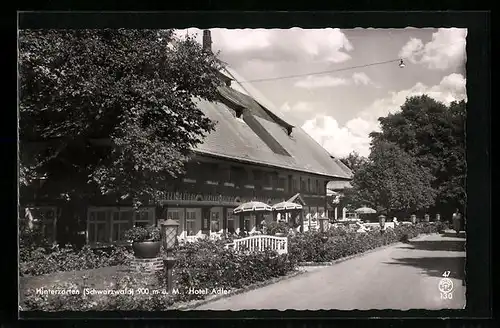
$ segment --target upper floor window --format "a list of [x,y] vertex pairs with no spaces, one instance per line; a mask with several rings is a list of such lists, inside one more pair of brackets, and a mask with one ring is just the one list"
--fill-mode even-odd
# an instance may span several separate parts
[[266,172],[265,175],[265,181],[264,183],[265,187],[272,187],[273,183],[273,174],[269,172]]
[[286,179],[283,177],[279,177],[278,179],[278,183],[277,187],[284,190],[286,182]]
[[271,186],[274,188],[278,188],[279,186],[279,177],[277,172],[273,172],[271,175]]
[[301,192],[305,192],[307,190],[306,187],[306,183],[305,178],[304,180],[301,176],[300,181],[300,186]]
[[316,186],[315,187],[315,193],[317,194],[321,193],[320,186],[320,182],[317,178],[315,181]]
[[238,184],[248,183],[248,175],[246,171],[243,167],[232,166],[230,170],[231,170],[231,182]]
[[184,166],[185,171],[184,178],[189,179],[198,180],[198,179],[203,177],[203,169],[201,164],[197,162],[189,162]]

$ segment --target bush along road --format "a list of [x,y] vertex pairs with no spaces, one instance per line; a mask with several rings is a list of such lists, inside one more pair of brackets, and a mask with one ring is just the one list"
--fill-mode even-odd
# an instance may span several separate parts
[[[135,290],[142,288],[162,292],[148,295],[124,293],[92,294],[83,295],[83,290],[91,288],[92,283],[84,279],[49,284],[44,288],[55,290],[77,290],[81,293],[52,295],[36,293],[33,289],[21,290],[24,295],[22,310],[64,311],[97,310],[158,310],[170,308],[181,303],[191,302],[204,299],[215,291],[223,293],[227,291],[245,288],[268,280],[286,276],[296,270],[299,262],[326,262],[365,252],[378,247],[395,243],[401,240],[410,239],[422,234],[434,233],[444,228],[439,225],[433,224],[401,225],[384,233],[373,231],[364,234],[356,233],[347,229],[334,229],[324,233],[305,233],[289,237],[289,254],[279,256],[272,252],[262,252],[245,255],[223,247],[227,241],[202,241],[182,246],[176,251],[178,262],[174,271],[176,294],[165,293],[166,287],[160,271],[158,278],[147,281],[134,275],[125,275],[102,278],[107,280],[99,285],[107,285],[109,290]],[[130,256],[126,249],[114,250],[107,255],[103,253],[95,254],[92,250],[85,248],[79,251],[65,248],[42,251],[39,247],[36,252],[24,252],[21,261],[21,274],[25,276],[29,274],[36,275],[50,271],[69,271],[123,265]],[[371,276],[370,265],[363,269],[367,278]],[[44,272],[35,269],[44,266]],[[83,296],[87,301],[81,302]]]

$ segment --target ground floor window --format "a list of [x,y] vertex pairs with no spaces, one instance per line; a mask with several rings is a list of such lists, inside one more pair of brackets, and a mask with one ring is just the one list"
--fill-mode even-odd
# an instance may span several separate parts
[[211,222],[210,231],[212,232],[216,232],[220,231],[220,214],[221,213],[213,211],[215,212],[211,212]]
[[137,210],[131,207],[93,207],[88,209],[88,226],[87,233],[88,243],[92,244],[99,243],[109,243],[125,241],[123,236],[124,232],[134,226],[149,226],[154,225],[155,215],[154,217],[155,209],[153,208],[144,208]]
[[186,232],[187,236],[191,236],[196,234],[195,228],[196,226],[196,210],[191,209],[187,209],[186,214]]
[[106,236],[106,227],[108,222],[107,217],[107,213],[105,209],[95,209],[89,210],[88,217],[89,222],[88,223],[88,239],[89,243],[102,243],[109,242],[110,238]]
[[236,229],[235,221],[235,217],[232,209],[228,209],[227,212],[227,229],[228,233],[235,233]]
[[175,221],[179,224],[178,231],[178,235],[182,234],[184,227],[182,223],[183,216],[185,209],[177,208],[169,208],[167,211],[167,219],[170,219]]
[[251,218],[249,217],[245,217],[244,220],[244,230],[248,232],[252,231],[251,230]]

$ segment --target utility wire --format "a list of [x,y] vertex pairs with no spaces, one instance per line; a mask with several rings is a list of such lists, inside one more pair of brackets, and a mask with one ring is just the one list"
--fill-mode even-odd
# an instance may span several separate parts
[[[348,67],[332,70],[323,71],[300,74],[285,76],[270,78],[256,79],[241,81],[236,81],[241,84],[242,83],[260,82],[277,80],[294,78],[308,76],[328,74],[338,72],[367,67],[381,65],[390,63],[399,62],[408,58],[397,58],[399,59],[394,59],[386,61],[372,63],[361,65]],[[443,45],[439,47],[434,47],[434,49],[438,49],[451,46],[455,44],[462,43],[462,41],[454,42],[450,44]]]
[[378,62],[367,64],[355,66],[347,67],[339,69],[331,70],[301,74],[278,77],[259,79],[250,80],[242,81],[237,81],[240,83],[244,83],[257,82],[277,80],[283,79],[287,79],[314,75],[318,75],[327,74],[354,69],[362,68],[379,65],[391,63],[395,62],[399,62],[401,59],[395,59],[386,61],[380,62]]

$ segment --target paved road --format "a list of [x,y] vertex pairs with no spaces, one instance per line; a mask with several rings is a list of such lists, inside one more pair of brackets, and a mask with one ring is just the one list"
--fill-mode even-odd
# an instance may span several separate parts
[[[195,310],[208,310],[287,309],[306,310],[337,309],[341,310],[398,309],[402,310],[413,309],[461,309],[465,307],[465,287],[461,284],[464,276],[465,254],[464,245],[466,239],[447,232],[444,236],[436,235],[428,235],[413,241],[409,244],[399,244],[324,268],[315,270],[278,283],[245,293],[222,299],[200,306]],[[445,271],[450,271],[449,277],[453,282],[452,299],[441,299],[438,285]]]

